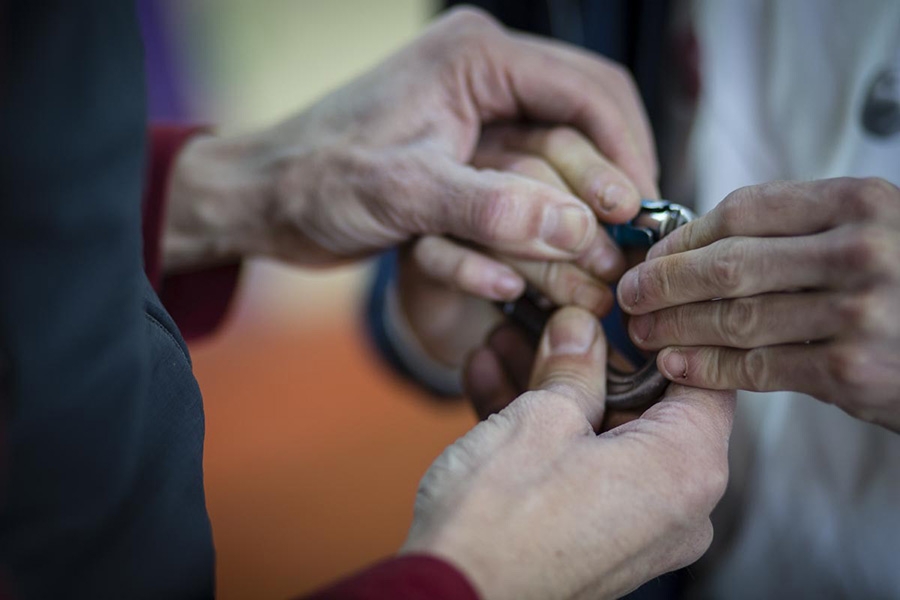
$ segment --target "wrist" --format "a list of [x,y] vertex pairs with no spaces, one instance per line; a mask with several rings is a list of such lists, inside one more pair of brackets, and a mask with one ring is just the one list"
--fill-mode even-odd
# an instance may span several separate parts
[[168,273],[192,270],[233,262],[249,255],[263,253],[267,226],[265,222],[266,204],[270,195],[266,177],[255,168],[254,158],[259,154],[259,145],[252,137],[226,138],[202,134],[188,141],[178,155],[168,183],[164,231],[162,240],[163,270]]

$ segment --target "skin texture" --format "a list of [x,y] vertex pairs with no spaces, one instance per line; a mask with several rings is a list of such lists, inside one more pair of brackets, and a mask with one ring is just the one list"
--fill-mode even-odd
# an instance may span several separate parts
[[621,596],[652,577],[694,562],[707,548],[713,535],[709,515],[724,491],[727,478],[727,444],[734,409],[733,394],[671,386],[664,399],[639,418],[598,436],[595,431],[604,420],[606,342],[593,314],[571,306],[558,311],[550,321],[538,348],[528,392],[480,424],[446,450],[423,477],[417,496],[414,521],[402,552],[429,552],[443,557],[464,570],[485,599],[527,599],[608,598]]
[[787,390],[802,392],[836,405],[855,417],[900,431],[900,269],[900,189],[884,180],[843,178],[809,182],[779,182],[744,188],[731,193],[714,211],[666,237],[649,252],[648,261],[627,272],[618,289],[620,305],[631,315],[628,332],[637,345],[646,349],[663,349],[658,358],[659,369],[673,381],[712,389]]
[[[598,437],[595,432],[604,421],[606,344],[594,314],[605,311],[613,299],[596,278],[614,278],[626,267],[622,257],[598,228],[598,218],[621,223],[637,213],[639,197],[655,194],[656,163],[649,130],[631,81],[619,67],[579,50],[507,32],[481,13],[464,9],[445,16],[416,41],[367,74],[294,117],[266,131],[238,138],[199,137],[182,151],[170,182],[163,257],[167,271],[186,270],[252,255],[266,255],[305,265],[335,265],[404,243],[407,263],[419,270],[410,280],[420,307],[431,292],[451,290],[451,305],[484,310],[484,299],[470,305],[461,290],[488,298],[515,298],[527,278],[560,302],[585,305],[563,309],[552,319],[535,357],[527,356],[529,376],[516,374],[534,388],[451,446],[426,473],[418,492],[414,522],[403,551],[437,554],[461,568],[487,599],[614,597],[653,577],[697,560],[712,538],[709,514],[723,492],[727,476],[727,444],[733,412],[732,394],[672,386],[665,400],[634,421]],[[553,124],[525,127],[523,120]]]
[[[267,130],[237,138],[204,137],[189,144],[180,157],[170,187],[163,261],[168,270],[183,270],[250,255],[266,255],[305,265],[329,265],[360,258],[426,234],[443,235],[517,259],[570,261],[599,246],[596,212],[611,220],[623,221],[636,211],[639,194],[653,192],[656,164],[650,133],[631,80],[620,67],[578,49],[506,31],[485,14],[466,8],[442,17],[418,39],[370,71],[299,114]],[[582,132],[616,167],[581,175],[585,201],[555,186],[508,171],[480,170],[471,165],[483,127],[491,123],[513,123],[527,120],[555,123]],[[514,298],[524,285],[521,276],[490,261],[485,251],[479,264],[455,269],[440,248],[425,249],[431,269],[456,272],[461,288],[486,285],[496,297]],[[598,267],[610,263],[594,253],[591,257]]]
[[[571,261],[539,261],[519,259],[494,251],[485,252],[466,244],[438,236],[424,236],[402,253],[399,279],[400,299],[408,320],[422,345],[432,357],[449,366],[461,366],[473,348],[482,344],[487,334],[498,322],[498,313],[486,300],[509,300],[519,296],[526,282],[559,306],[576,305],[602,316],[610,310],[614,300],[607,283],[618,279],[626,269],[626,258],[601,227],[592,242]],[[638,212],[640,197],[636,190],[585,136],[568,127],[520,126],[501,125],[486,128],[473,155],[472,165],[483,172],[506,172],[538,181],[590,204],[600,191],[614,185],[625,193],[622,203],[628,210],[604,215],[598,212],[598,219],[604,222],[625,222]],[[494,268],[520,281],[512,293],[501,293],[493,284],[498,278],[486,276]],[[523,366],[527,373],[531,363]]]

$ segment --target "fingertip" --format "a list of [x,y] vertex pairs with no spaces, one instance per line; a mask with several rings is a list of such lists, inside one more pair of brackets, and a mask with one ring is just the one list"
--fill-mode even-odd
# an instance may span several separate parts
[[558,310],[551,318],[543,334],[533,372],[531,389],[541,389],[563,395],[575,401],[587,420],[596,428],[602,420],[605,405],[606,375],[606,342],[597,317],[578,307],[569,306]]
[[599,215],[604,222],[615,223],[623,223],[635,217],[640,209],[641,201],[641,195],[631,183],[623,181],[609,183],[598,191],[595,199]]
[[524,280],[521,276],[510,269],[500,269],[494,279],[492,289],[493,293],[490,299],[504,301],[510,301],[516,299],[524,292],[526,284]]
[[455,286],[465,292],[475,296],[495,301],[511,301],[523,293],[526,285],[524,279],[507,265],[468,249],[462,249],[465,253],[453,274]]
[[674,348],[666,348],[657,354],[657,366],[661,373],[668,379],[674,382],[686,382],[688,378],[688,366],[687,359],[680,349]]

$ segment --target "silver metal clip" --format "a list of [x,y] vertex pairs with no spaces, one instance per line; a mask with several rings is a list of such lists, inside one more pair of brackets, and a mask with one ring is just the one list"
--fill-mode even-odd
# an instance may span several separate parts
[[[681,205],[662,200],[643,200],[640,212],[633,220],[625,224],[607,225],[607,230],[614,241],[624,248],[649,248],[667,235],[696,217],[691,210]],[[617,410],[632,410],[646,408],[660,399],[669,383],[656,367],[655,355],[633,373],[623,372],[607,364],[607,407]],[[548,300],[532,289],[514,302],[500,303],[500,308],[507,317],[525,329],[535,340],[539,339],[553,309]]]

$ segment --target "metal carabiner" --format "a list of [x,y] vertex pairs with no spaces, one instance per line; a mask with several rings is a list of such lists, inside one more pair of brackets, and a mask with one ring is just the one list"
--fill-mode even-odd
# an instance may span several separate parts
[[[630,222],[623,224],[607,225],[606,228],[613,240],[623,248],[649,248],[668,234],[695,218],[694,213],[684,206],[662,200],[643,200],[639,214]],[[634,372],[627,373],[607,364],[607,388],[606,407],[618,410],[631,410],[645,408],[656,402],[663,394],[669,381],[657,370],[655,353],[646,363]],[[519,325],[535,339],[539,338],[554,307],[545,297],[533,290],[528,290],[524,295],[515,301],[499,304],[502,311],[508,318]],[[621,331],[624,327],[620,319],[606,324],[608,338],[617,337],[620,344],[631,345],[626,332],[619,331],[617,336],[610,335],[609,327],[618,327]],[[618,348],[633,356],[638,352],[632,345],[629,349]]]

